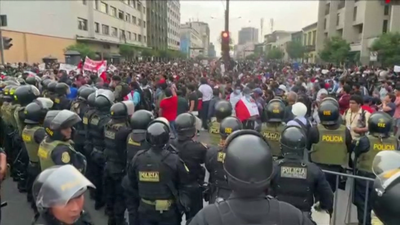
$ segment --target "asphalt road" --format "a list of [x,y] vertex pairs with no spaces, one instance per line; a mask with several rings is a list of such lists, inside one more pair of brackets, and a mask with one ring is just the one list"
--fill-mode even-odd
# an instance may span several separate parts
[[[2,209],[2,216],[1,225],[30,225],[33,217],[33,212],[26,200],[26,194],[19,194],[16,183],[11,180],[13,179],[7,179],[2,184],[1,193],[2,201],[7,201],[9,205]],[[346,216],[349,214],[349,204],[348,202],[349,190],[352,184],[348,183],[347,186],[346,191],[338,191],[338,206],[336,212],[337,219],[336,220],[336,225],[343,225],[347,224]],[[85,210],[89,212],[95,225],[107,225],[107,218],[104,214],[104,210],[100,210],[98,211],[94,210],[94,202],[86,195]],[[314,211],[313,216],[318,225],[329,225],[329,218],[326,214],[315,212]],[[202,131],[198,139],[204,143],[208,143],[209,139],[208,135]],[[351,212],[351,222],[356,222],[356,210],[353,205]],[[182,224],[184,224],[183,220]]]

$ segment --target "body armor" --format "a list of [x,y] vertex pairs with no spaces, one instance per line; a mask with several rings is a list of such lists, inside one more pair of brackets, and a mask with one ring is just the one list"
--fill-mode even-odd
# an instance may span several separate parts
[[127,162],[129,163],[137,153],[138,151],[143,150],[147,150],[151,147],[150,146],[146,141],[146,130],[132,130],[132,132],[128,135],[127,142]]
[[90,134],[90,130],[93,129],[90,124],[89,121],[90,121],[92,116],[95,114],[96,110],[93,108],[84,113],[84,115],[82,118],[82,123],[84,128],[85,134],[84,146],[85,152],[90,154],[93,148],[92,138]]
[[226,178],[226,174],[223,167],[224,157],[225,159],[225,153],[224,153],[222,148],[217,148],[219,149],[211,149],[208,151],[212,151],[216,150],[215,153],[211,159],[207,159],[206,166],[210,173],[209,182],[211,184],[210,189],[211,187],[211,194],[210,203],[214,203],[217,198],[227,199],[231,193],[231,189],[229,188],[228,183]]
[[[82,122],[84,122],[82,119],[82,121],[78,123],[74,126],[76,131],[73,139],[75,143],[76,144],[80,144],[80,145],[84,144],[85,140],[85,127],[83,126],[87,125]],[[88,110],[88,105],[85,103],[81,101],[83,100],[78,99],[73,103],[71,107],[71,111],[75,112],[81,118],[85,118],[85,112],[89,111]],[[86,122],[88,121],[86,117]]]
[[16,125],[17,130],[18,128],[19,135],[22,135],[22,131],[23,131],[25,125],[23,121],[24,120],[20,118],[20,112],[26,108],[19,105],[18,106],[18,107],[16,107],[14,111],[14,115],[13,115]]
[[105,124],[107,123],[109,119],[109,115],[107,114],[102,114],[98,112],[95,112],[91,117],[89,121],[89,131],[90,141],[93,147],[92,150],[103,152],[105,146],[104,133]]
[[34,135],[37,130],[41,128],[39,125],[37,125],[33,126],[29,125],[25,127],[22,132],[22,138],[24,142],[29,158],[30,161],[36,163],[40,162],[39,161],[38,153],[39,145],[39,144],[35,142],[35,140]]
[[104,155],[106,159],[107,162],[111,162],[115,165],[119,165],[115,169],[122,172],[125,170],[127,157],[126,154],[125,143],[117,142],[119,141],[115,139],[117,134],[122,127],[130,127],[128,123],[129,122],[114,123],[116,124],[114,124],[110,122],[105,126],[104,131],[104,142],[105,146],[104,151]]
[[268,141],[271,147],[273,156],[276,157],[280,157],[282,156],[280,144],[280,137],[282,132],[285,127],[286,126],[282,123],[276,126],[275,124],[268,123],[267,125],[262,127],[261,133]]
[[41,170],[42,171],[43,171],[48,168],[55,165],[51,157],[53,150],[59,145],[63,145],[68,146],[71,151],[75,152],[70,142],[68,140],[67,142],[56,140],[50,141],[50,142],[46,140],[48,138],[45,138],[41,143],[39,146],[38,152],[38,156],[40,160]]
[[210,140],[210,144],[214,146],[218,146],[219,143],[221,138],[219,130],[220,126],[220,123],[216,121],[214,121],[210,123],[209,128]]

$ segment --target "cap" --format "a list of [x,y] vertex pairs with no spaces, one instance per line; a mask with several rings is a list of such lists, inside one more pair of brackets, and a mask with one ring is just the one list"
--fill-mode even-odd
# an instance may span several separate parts
[[253,89],[253,92],[258,94],[261,95],[263,94],[263,92],[261,88],[257,88]]

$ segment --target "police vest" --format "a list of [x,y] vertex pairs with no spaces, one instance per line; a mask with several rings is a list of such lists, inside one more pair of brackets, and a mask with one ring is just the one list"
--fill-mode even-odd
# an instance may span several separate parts
[[89,132],[92,144],[97,150],[102,151],[104,150],[105,142],[104,137],[104,133],[105,125],[108,121],[109,119],[109,115],[107,114],[99,115],[98,113],[94,113],[90,119],[89,124]]
[[20,135],[22,135],[22,131],[23,131],[25,125],[23,121],[21,119],[19,115],[20,111],[25,109],[26,108],[19,105],[14,111],[14,112],[13,116],[16,123],[17,128]]
[[111,120],[105,127],[104,130],[104,142],[105,144],[104,153],[106,160],[107,161],[114,162],[120,164],[126,165],[126,148],[122,147],[126,144],[124,143],[118,142],[118,140],[116,140],[116,136],[119,130],[124,127],[129,127],[129,124],[127,122],[117,123],[113,124]]
[[[85,133],[86,135],[85,128],[82,120],[76,124],[74,126],[76,130],[73,140],[74,140],[75,144],[83,144],[85,140]],[[73,103],[71,107],[71,111],[75,112],[80,118],[84,118],[84,113],[86,109],[87,111],[87,105],[82,102],[83,101],[78,99],[77,101]]]
[[211,121],[209,128],[210,140],[210,144],[216,146],[220,143],[221,136],[220,135],[220,123],[216,121],[212,122]]
[[271,147],[273,156],[278,157],[282,156],[280,142],[280,137],[282,132],[285,127],[284,123],[283,125],[282,123],[277,126],[273,125],[275,124],[267,123],[267,125],[262,127],[261,134],[266,138],[268,142]]
[[127,162],[130,162],[137,153],[138,152],[141,150],[147,150],[151,147],[150,146],[146,141],[146,130],[132,130],[132,132],[128,135],[126,143],[127,145]]
[[312,206],[314,202],[313,193],[314,195],[314,182],[310,180],[313,178],[306,163],[299,161],[288,161],[284,159],[279,161],[279,168],[277,172],[276,180],[272,181],[272,187],[275,192],[276,199],[289,203],[296,207],[302,211],[306,212],[310,212]]
[[45,138],[41,143],[39,146],[38,152],[38,156],[40,161],[41,169],[41,171],[43,171],[48,168],[55,165],[55,164],[51,156],[52,155],[52,151],[59,145],[63,145],[68,146],[71,151],[75,152],[70,142],[68,140],[67,142],[63,141],[56,140],[49,142]]
[[39,162],[38,152],[39,146],[39,145],[35,140],[34,135],[37,130],[41,128],[39,125],[36,125],[32,126],[27,126],[23,129],[22,134],[22,139],[25,145],[29,158],[30,161],[35,163]]
[[209,180],[212,185],[218,188],[226,189],[230,190],[228,183],[226,179],[226,174],[224,170],[223,165],[225,157],[225,152],[221,151],[224,150],[220,147],[214,156],[211,160],[209,165],[210,165],[208,169],[210,170],[210,176]]
[[347,160],[348,155],[346,143],[346,126],[340,125],[336,130],[332,130],[326,129],[322,124],[318,125],[319,137],[319,142],[313,145],[313,149],[311,152],[311,158],[312,162],[321,164],[330,165],[341,165],[343,166],[347,164]]
[[388,150],[397,150],[397,141],[395,137],[393,136],[381,140],[380,138],[375,137],[371,135],[367,135],[368,138],[370,143],[370,147],[369,151],[360,155],[357,159],[357,169],[361,171],[368,172],[372,173],[372,164],[373,160],[377,153],[381,151]]

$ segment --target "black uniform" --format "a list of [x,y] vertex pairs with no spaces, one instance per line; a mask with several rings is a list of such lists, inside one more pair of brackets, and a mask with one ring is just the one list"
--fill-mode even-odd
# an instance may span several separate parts
[[67,94],[68,94],[70,89],[68,85],[64,83],[57,83],[56,87],[55,88],[55,93],[54,104],[55,102],[53,109],[56,110],[61,110],[66,109],[70,110],[71,108],[71,101],[67,98]]

